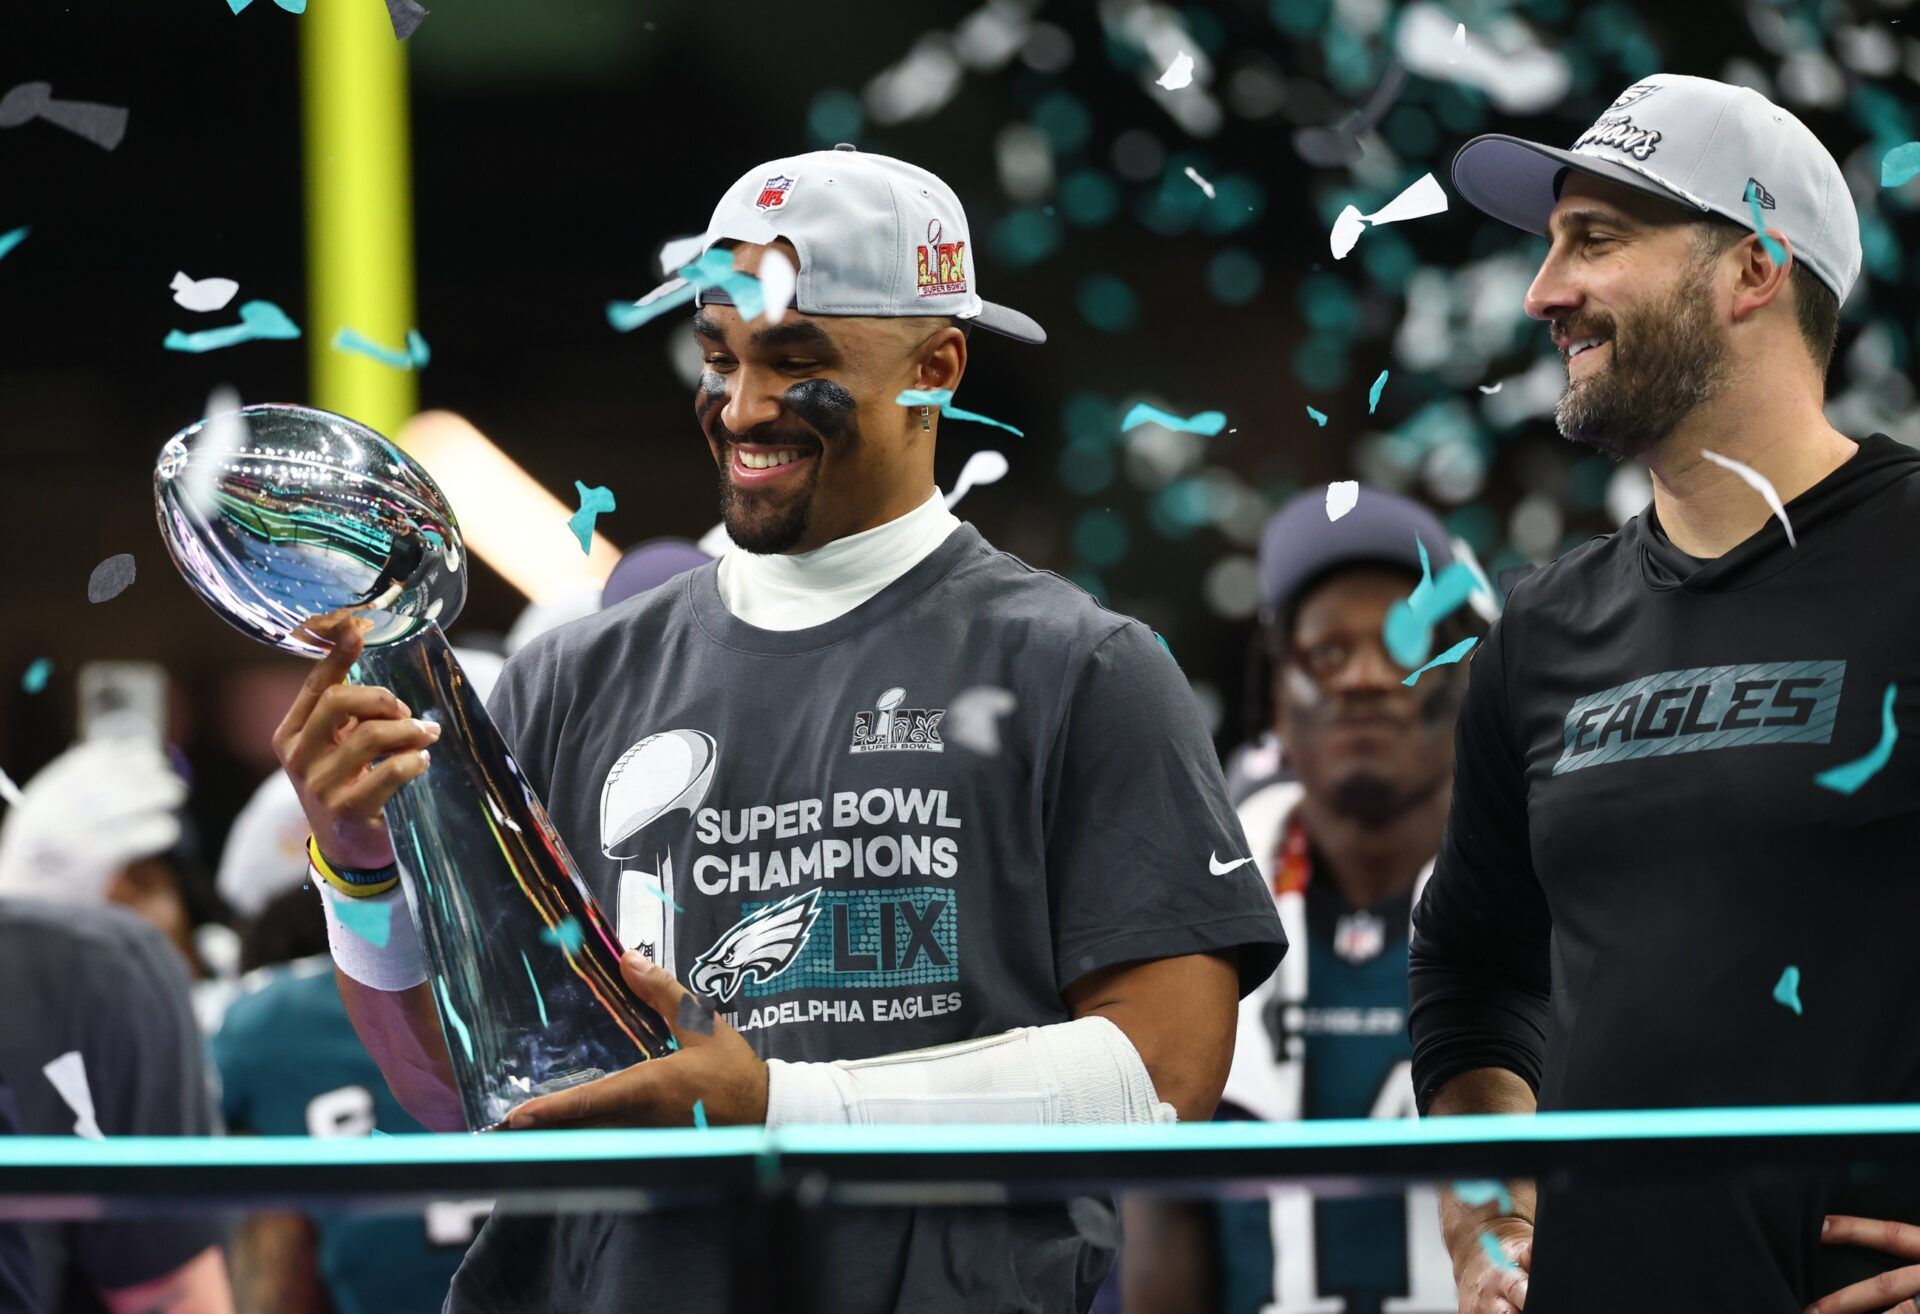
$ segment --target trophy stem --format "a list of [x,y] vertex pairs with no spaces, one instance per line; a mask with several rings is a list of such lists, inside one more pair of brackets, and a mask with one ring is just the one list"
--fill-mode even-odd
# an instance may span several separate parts
[[422,719],[436,721],[442,728],[427,773],[404,785],[384,809],[408,904],[423,941],[429,976],[470,1130],[492,1127],[523,1100],[605,1075],[672,1050],[671,1034],[658,1015],[631,994],[617,967],[622,950],[614,928],[590,893],[549,818],[463,671],[438,624],[430,622],[404,639],[363,650],[356,682],[389,688]]

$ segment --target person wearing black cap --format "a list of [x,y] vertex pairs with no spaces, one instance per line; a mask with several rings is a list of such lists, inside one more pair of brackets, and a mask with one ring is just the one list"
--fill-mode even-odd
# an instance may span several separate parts
[[[1469,141],[1452,166],[1457,190],[1488,215],[1551,239],[1524,309],[1550,327],[1570,372],[1555,418],[1564,437],[1649,466],[1654,501],[1643,513],[1522,581],[1474,661],[1458,729],[1453,804],[1436,869],[1415,911],[1410,986],[1415,1091],[1424,1113],[1915,1102],[1920,1090],[1908,1001],[1920,988],[1911,932],[1920,921],[1920,754],[1911,750],[1920,701],[1920,455],[1878,433],[1855,440],[1827,424],[1822,403],[1837,315],[1862,262],[1856,211],[1839,164],[1804,124],[1754,91],[1700,78],[1660,74],[1628,87],[1568,151],[1496,135]],[[1920,1269],[1846,1292],[1836,1288],[1889,1269],[1915,1251],[1854,1216],[1920,1218],[1913,1187],[1808,1175],[1696,1182],[1573,1183],[1481,1207],[1443,1196],[1463,1309],[1478,1314],[1612,1314],[1628,1308],[1801,1312],[1911,1309]]]
[[[1430,572],[1444,577],[1455,556],[1433,513],[1404,497],[1363,486],[1353,509],[1331,521],[1319,490],[1297,496],[1268,521],[1260,546],[1261,623],[1253,645],[1265,723],[1281,745],[1291,776],[1259,787],[1237,807],[1250,852],[1270,888],[1293,950],[1274,975],[1241,1003],[1236,1047],[1218,1117],[1278,1121],[1312,1118],[1412,1116],[1405,997],[1410,914],[1440,842],[1451,780],[1453,726],[1464,684],[1463,666],[1438,665],[1407,688],[1408,670],[1389,655],[1383,634],[1388,613]],[[1301,1188],[1275,1188],[1261,1201],[1129,1200],[1124,1265],[1128,1314],[1236,1314],[1328,1308],[1336,1300],[1350,1314],[1451,1309],[1454,1287],[1430,1190],[1320,1201]],[[1430,647],[1440,652],[1486,628],[1476,611],[1464,605],[1435,628]]]
[[[773,160],[736,180],[715,211],[702,245],[729,243],[735,271],[793,275],[793,306],[778,322],[705,289],[693,327],[705,359],[694,414],[713,457],[730,549],[719,559],[535,639],[508,660],[489,709],[599,902],[620,908],[626,982],[674,1028],[678,1052],[518,1106],[506,1127],[724,1124],[1154,1123],[1211,1117],[1230,1062],[1236,1000],[1268,976],[1285,947],[1278,918],[1249,858],[1191,688],[1151,630],[990,546],[949,511],[933,478],[935,413],[962,381],[972,325],[1036,344],[1046,336],[1030,318],[982,300],[963,210],[942,180],[912,164],[844,149]],[[337,914],[344,899],[397,897],[379,811],[432,740],[386,692],[338,685],[359,646],[345,637],[317,668],[275,740],[310,821],[342,994],[399,1099],[429,1127],[461,1125],[415,931],[401,903],[384,945],[365,942]],[[831,1210],[831,1231],[808,1265],[829,1275],[832,1308],[854,1314],[1086,1309],[1113,1258],[1113,1217],[1099,1203]],[[682,1213],[542,1217],[495,1213],[469,1251],[449,1294],[449,1314],[714,1312],[729,1304],[729,1273],[765,1284],[764,1309],[794,1300],[775,1255],[742,1251],[728,1224]],[[629,919],[630,889],[655,916]]]

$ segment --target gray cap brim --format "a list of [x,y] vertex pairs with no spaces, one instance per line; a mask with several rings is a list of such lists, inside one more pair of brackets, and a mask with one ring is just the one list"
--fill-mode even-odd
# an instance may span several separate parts
[[1568,169],[1610,181],[1667,203],[1695,211],[1705,211],[1704,205],[1619,163],[1500,134],[1485,134],[1468,141],[1455,155],[1450,170],[1455,189],[1469,203],[1495,219],[1536,235],[1548,235],[1548,220],[1557,201],[1555,180]]
[[1031,317],[1005,306],[982,300],[980,312],[969,320],[971,324],[1024,343],[1038,345],[1047,342],[1047,332]]

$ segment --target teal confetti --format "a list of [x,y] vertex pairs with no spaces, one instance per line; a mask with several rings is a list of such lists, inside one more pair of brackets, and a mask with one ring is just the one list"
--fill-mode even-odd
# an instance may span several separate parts
[[376,1127],[371,1129],[371,1135],[381,1137],[386,1137],[390,1138],[391,1134],[381,1130]]
[[1803,1015],[1803,1007],[1798,993],[1800,981],[1800,971],[1796,965],[1789,965],[1784,970],[1773,991],[1773,999],[1778,1003],[1793,1010],[1796,1015]]
[[1314,420],[1316,424],[1322,427],[1326,425],[1328,416],[1310,405],[1306,407],[1308,415]]
[[1155,423],[1172,430],[1207,436],[1218,435],[1226,424],[1226,416],[1220,411],[1204,411],[1185,417],[1174,415],[1144,403],[1138,403],[1128,411],[1121,425],[1121,432],[1126,432],[1145,423]]
[[534,993],[542,1027],[550,1025],[548,1016],[543,996],[526,955],[523,951],[521,957]]
[[1777,264],[1784,263],[1786,256],[1784,247],[1774,238],[1766,232],[1758,193],[1750,179],[1746,198],[1749,204],[1753,225],[1771,259]]
[[1477,637],[1470,636],[1446,650],[1407,676],[1402,682],[1406,687],[1415,685],[1420,675],[1440,666],[1456,663],[1470,651],[1478,641]]
[[1503,1182],[1489,1179],[1454,1182],[1452,1188],[1454,1193],[1463,1203],[1473,1207],[1479,1207],[1491,1204],[1495,1205],[1501,1214],[1510,1214],[1513,1207],[1511,1197]]
[[38,694],[43,690],[48,682],[53,666],[51,660],[46,658],[37,658],[29,665],[22,678],[22,689],[29,694]]
[[692,1106],[692,1114],[696,1129],[704,1130],[708,1128],[708,1121],[703,1101],[697,1099]]
[[1881,738],[1873,750],[1861,758],[1829,769],[1816,776],[1816,784],[1844,795],[1852,795],[1885,766],[1891,756],[1898,734],[1894,718],[1894,708],[1897,686],[1889,684],[1883,697]]
[[408,350],[403,352],[385,347],[366,338],[351,328],[342,327],[331,342],[334,349],[363,354],[395,369],[406,370],[424,366],[427,355],[426,344],[416,330],[408,330]]
[[606,311],[610,324],[618,331],[629,331],[678,306],[691,302],[699,292],[717,287],[726,293],[745,320],[761,317],[765,309],[764,296],[758,279],[735,270],[731,250],[712,249],[705,252],[694,262],[679,268],[675,273],[684,282],[669,285],[637,303],[609,302]]
[[188,333],[176,329],[169,332],[164,341],[164,349],[194,353],[210,351],[253,340],[287,340],[300,338],[300,330],[286,313],[271,301],[255,300],[243,304],[239,309],[241,324]]
[[568,525],[580,543],[583,553],[590,553],[593,534],[597,517],[600,513],[615,511],[616,505],[613,494],[604,486],[589,488],[577,479],[575,485],[581,503],[579,511],[569,518]]
[[0,235],[0,257],[4,257],[23,241],[29,234],[30,230],[28,226],[22,226]]
[[1881,169],[1881,185],[1888,188],[1901,186],[1920,174],[1920,141],[1904,143],[1890,150],[1883,159]]
[[569,917],[562,920],[558,925],[546,928],[541,931],[542,940],[557,945],[569,954],[578,952],[584,940],[584,932],[575,918]]
[[607,318],[614,329],[624,332],[637,328],[673,308],[692,302],[697,290],[691,284],[683,282],[641,302],[608,302],[606,309]]
[[684,913],[686,910],[649,879],[642,879],[632,882],[633,887],[639,889],[649,896],[671,908],[676,912]]
[[1172,656],[1170,645],[1161,633],[1154,631],[1154,637],[1168,653]]
[[1383,369],[1370,387],[1368,405],[1369,414],[1373,414],[1389,377],[1389,371]]
[[1483,1249],[1492,1263],[1500,1270],[1509,1272],[1517,1270],[1518,1266],[1508,1254],[1497,1238],[1490,1233],[1482,1233],[1479,1238]]
[[470,1030],[453,1007],[443,978],[435,978],[435,984],[438,991],[444,1017],[452,1026],[470,1061],[475,1057]]
[[1017,436],[1024,436],[1022,431],[1012,426],[986,416],[957,408],[950,405],[953,392],[949,389],[909,389],[901,392],[896,398],[896,404],[904,406],[928,405],[937,407],[943,416],[957,420],[977,422],[1000,428]]
[[384,948],[390,940],[393,903],[389,900],[368,900],[341,898],[332,901],[336,914],[344,926],[376,948]]

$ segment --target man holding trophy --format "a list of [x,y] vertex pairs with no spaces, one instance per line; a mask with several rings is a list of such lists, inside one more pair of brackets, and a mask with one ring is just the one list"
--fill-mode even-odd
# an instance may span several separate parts
[[[738,550],[599,614],[543,635],[510,660],[484,713],[431,641],[405,660],[408,626],[436,635],[462,597],[457,530],[422,477],[409,527],[337,542],[368,560],[354,606],[311,609],[298,641],[322,656],[274,739],[305,808],[343,996],[362,1037],[406,1107],[433,1129],[823,1123],[1148,1123],[1210,1117],[1230,1064],[1237,1001],[1277,964],[1286,942],[1227,796],[1207,732],[1176,662],[1148,628],[989,545],[948,510],[932,478],[938,403],[961,383],[973,325],[1034,344],[1046,336],[1030,318],[981,300],[964,211],[942,180],[913,165],[843,147],[774,161],[742,175],[718,204],[705,237],[749,276],[782,259],[796,272],[793,309],[777,322],[699,282],[694,329],[706,358],[694,409],[716,463],[725,525]],[[837,1211],[822,1263],[847,1311],[1086,1309],[1112,1260],[1111,1246],[1052,1205]],[[724,1309],[731,1239],[677,1215],[500,1216],[490,1219],[453,1284],[449,1311],[596,1310]],[[247,529],[298,549],[315,522],[254,516]],[[313,446],[324,463],[368,445],[364,430]],[[410,475],[406,458],[382,443],[384,480]],[[557,1058],[552,1035],[571,1026],[586,1038]],[[176,546],[189,577],[208,566]],[[474,889],[502,869],[497,898]]]

